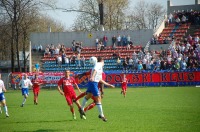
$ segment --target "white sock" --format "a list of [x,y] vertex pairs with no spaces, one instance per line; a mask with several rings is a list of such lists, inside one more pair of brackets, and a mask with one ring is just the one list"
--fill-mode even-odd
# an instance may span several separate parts
[[84,97],[81,107],[82,110],[84,110],[85,105],[86,105],[88,100]]
[[8,111],[7,106],[4,106],[4,110],[6,114]]
[[103,118],[104,116],[102,106],[102,104],[101,103],[97,103],[96,105],[98,109],[99,113],[99,116],[100,114]]
[[25,104],[26,100],[26,99],[25,97],[22,104]]

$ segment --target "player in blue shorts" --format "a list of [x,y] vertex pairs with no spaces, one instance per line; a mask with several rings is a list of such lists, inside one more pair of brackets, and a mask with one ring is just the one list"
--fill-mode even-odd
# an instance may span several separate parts
[[[1,79],[1,73],[0,75],[0,105],[1,103],[0,107],[2,105],[4,108],[6,115],[6,117],[9,117],[8,111],[5,98],[4,93],[5,91],[6,93],[6,89],[4,83]],[[0,111],[2,114],[1,108]]]
[[99,118],[106,122],[107,120],[103,113],[102,105],[101,100],[101,94],[98,88],[98,84],[99,82],[103,82],[106,85],[111,87],[115,87],[113,85],[109,84],[102,80],[102,75],[104,63],[104,61],[102,57],[98,57],[97,62],[92,70],[89,82],[88,83],[88,88],[86,92],[86,95],[83,100],[81,108],[81,116],[85,116],[84,109],[85,106],[88,100],[93,96],[95,97],[96,105],[98,109],[99,113]]
[[33,86],[33,85],[30,80],[30,78],[29,80],[27,74],[24,74],[24,78],[22,78],[22,79],[19,84],[20,84],[20,85],[22,89],[21,88],[22,94],[24,97],[23,101],[21,105],[21,107],[23,107],[25,103],[27,98],[28,98],[29,92],[29,86]]

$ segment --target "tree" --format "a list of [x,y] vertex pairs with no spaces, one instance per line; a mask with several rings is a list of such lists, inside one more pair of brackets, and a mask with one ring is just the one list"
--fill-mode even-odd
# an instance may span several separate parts
[[[54,0],[0,0],[0,9],[5,12],[6,20],[6,24],[10,26],[10,30],[8,30],[6,38],[9,38],[9,41],[3,43],[10,43],[11,62],[12,72],[14,71],[15,55],[17,58],[17,63],[19,71],[21,71],[19,57],[19,50],[22,49],[24,54],[27,46],[28,37],[30,32],[35,30],[36,25],[38,24],[37,17],[37,16],[41,16],[39,14],[39,9],[42,7],[54,8],[53,4],[55,3],[50,3]],[[48,23],[54,24],[54,21],[51,19],[47,19]],[[26,62],[25,56],[24,59],[24,67],[26,67],[26,65],[25,60]],[[64,29],[61,25],[59,31],[63,30]],[[53,25],[57,27],[57,24]]]
[[163,20],[164,15],[166,11],[163,6],[155,2],[151,3],[148,3],[144,1],[141,1],[137,3],[133,9],[134,9],[131,13],[131,15],[128,15],[127,18],[130,24],[130,29],[153,29],[155,30],[160,22]]
[[77,31],[80,30],[89,31],[94,30],[98,30],[100,22],[99,5],[99,3],[103,3],[104,19],[104,25],[105,29],[110,30],[118,29],[119,30],[123,28],[123,19],[125,18],[125,14],[124,12],[125,10],[128,6],[129,0],[114,0],[116,1],[110,0],[81,0],[79,9],[75,10],[66,10],[69,11],[73,11],[80,12],[80,14],[75,21],[74,25],[73,26],[73,30]]

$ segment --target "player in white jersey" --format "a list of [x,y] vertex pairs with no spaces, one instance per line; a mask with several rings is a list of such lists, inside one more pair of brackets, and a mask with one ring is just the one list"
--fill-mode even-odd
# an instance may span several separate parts
[[98,57],[98,61],[97,62],[92,70],[89,82],[88,83],[88,88],[86,92],[86,95],[83,100],[81,108],[81,116],[85,116],[84,109],[85,106],[88,100],[93,96],[94,96],[96,101],[96,105],[98,109],[99,113],[99,118],[106,122],[107,120],[104,115],[103,112],[101,101],[101,96],[100,92],[98,88],[98,83],[101,82],[105,82],[103,83],[108,85],[106,86],[114,87],[113,85],[109,84],[102,80],[102,75],[104,63],[104,61],[102,57]]
[[29,86],[33,86],[33,85],[30,80],[30,78],[29,80],[27,74],[24,74],[24,79],[23,77],[21,81],[20,82],[20,83],[22,94],[24,97],[21,107],[23,107],[25,103],[27,98],[28,98],[29,92]]
[[[8,111],[5,98],[4,93],[5,91],[6,93],[6,89],[4,83],[1,79],[1,73],[0,76],[0,103],[4,108],[6,115],[6,117],[9,117]],[[0,110],[2,114],[1,107],[0,109]]]

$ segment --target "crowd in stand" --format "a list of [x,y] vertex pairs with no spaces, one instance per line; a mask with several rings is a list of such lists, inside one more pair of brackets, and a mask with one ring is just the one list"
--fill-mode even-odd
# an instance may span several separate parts
[[[170,13],[168,16],[168,18],[166,22],[166,27],[170,24],[174,23],[177,27],[178,26],[185,24],[200,25],[200,13],[199,11],[195,11],[193,10],[187,11],[183,10],[182,12],[180,11],[174,12],[174,14]],[[163,44],[170,44],[171,42],[174,38],[173,34],[170,36],[164,36],[163,38],[162,33],[160,35],[156,36],[156,35],[152,37],[151,42],[151,44],[162,44],[158,41],[161,39],[163,40],[162,43]]]
[[[183,40],[185,41],[179,41],[173,40],[168,50],[155,51],[147,52],[144,53],[142,50],[138,53],[134,52],[133,55],[126,58],[123,63],[123,69],[126,70],[175,70],[196,69],[200,68],[200,44],[199,37],[195,35],[194,39],[190,34],[188,37]],[[119,65],[118,63],[117,66]]]
[[189,10],[191,11],[186,10],[188,11],[183,10],[182,12],[178,10],[179,11],[174,12],[174,14],[171,14],[171,12],[168,16],[168,20],[166,24],[172,23],[174,22],[178,25],[182,23],[183,24],[187,22],[188,23],[190,23],[196,25],[200,25],[200,13],[199,11]]
[[[145,52],[141,49],[139,52],[134,50],[131,56],[127,56],[124,58],[121,57],[120,51],[114,50],[112,58],[116,60],[116,68],[120,70],[128,71],[128,70],[132,71],[155,70],[177,70],[196,69],[200,68],[200,43],[199,45],[200,40],[198,36],[193,37],[190,35],[183,39],[183,41],[174,39],[173,37],[170,47],[166,50],[154,51],[149,51],[151,52],[145,51]],[[64,66],[70,67],[71,64],[74,64],[81,69],[82,68],[86,66],[85,60],[85,56],[81,56],[81,52],[83,48],[83,46],[82,42],[77,42],[73,39],[71,49],[73,52],[69,54],[68,54],[66,50],[67,48],[63,45],[65,44],[52,45],[54,44],[48,45],[45,49],[45,53],[43,54],[56,58],[56,64],[60,67],[62,67],[62,64],[67,64]],[[130,44],[131,43],[130,36],[125,36],[125,34],[122,38],[120,35],[117,37],[113,36],[112,39],[112,43],[113,47],[117,44],[117,46],[126,46]],[[106,49],[108,39],[105,35],[103,39],[96,39],[96,43],[98,41],[97,48],[100,42]],[[40,46],[36,49],[41,50],[42,50],[41,46]],[[99,49],[102,50],[104,49]]]
[[83,56],[81,56],[82,42],[78,43],[80,42],[75,42],[75,40],[73,40],[72,45],[72,51],[74,51],[73,55],[67,54],[66,48],[64,44],[59,44],[56,46],[52,45],[54,44],[49,45],[46,47],[44,55],[51,56],[51,57],[55,57],[56,59],[56,64],[60,67],[62,67],[62,64],[66,64],[67,68],[68,67],[72,64],[76,64],[75,65],[80,68],[82,67],[85,67],[85,57]]
[[[127,47],[127,50],[131,49],[131,48],[133,45],[133,43],[131,39],[130,35],[122,35],[124,36],[118,35],[116,38],[115,34],[111,39],[112,39],[112,49],[114,49],[114,51],[117,47],[118,46],[122,46]],[[105,34],[103,38],[98,38],[98,36],[95,40],[95,42],[97,50],[98,51],[104,50],[107,46],[108,38]]]

